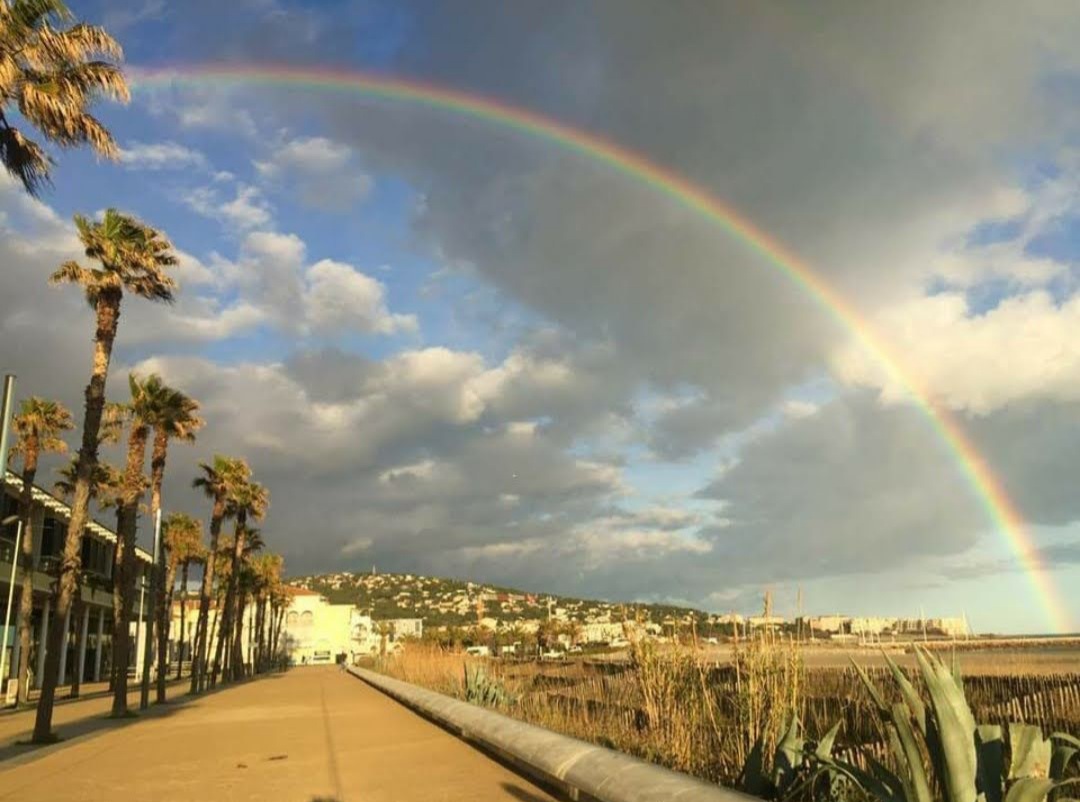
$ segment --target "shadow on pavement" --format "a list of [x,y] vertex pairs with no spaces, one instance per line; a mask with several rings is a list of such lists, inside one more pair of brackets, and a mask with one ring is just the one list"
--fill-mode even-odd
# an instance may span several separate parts
[[108,731],[121,729],[142,721],[163,718],[173,715],[194,702],[211,697],[221,692],[241,687],[251,682],[281,678],[281,673],[263,675],[227,685],[222,685],[196,696],[186,693],[162,704],[154,704],[146,710],[136,712],[137,704],[131,708],[134,715],[122,718],[113,718],[107,713],[96,713],[58,725],[55,731],[60,740],[50,744],[32,744],[27,742],[32,734],[34,711],[32,707],[21,711],[29,713],[27,729],[15,735],[14,739],[0,747],[0,764],[22,764],[45,756],[72,743]]
[[541,796],[531,791],[516,784],[508,782],[502,782],[501,786],[507,793],[522,802],[549,802],[549,797]]

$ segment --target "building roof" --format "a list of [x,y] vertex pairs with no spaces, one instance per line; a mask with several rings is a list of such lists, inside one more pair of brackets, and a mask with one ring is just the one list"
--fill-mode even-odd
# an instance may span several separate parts
[[[65,519],[70,520],[71,507],[56,496],[35,484],[32,490],[32,499],[36,503]],[[85,525],[88,531],[108,542],[115,544],[118,540],[117,532],[92,519]],[[23,487],[22,479],[18,474],[8,469],[5,476],[5,486],[12,486],[20,495]],[[152,556],[142,548],[136,546],[136,556],[145,562],[152,563]]]
[[284,589],[287,594],[294,596],[321,596],[321,593],[305,588],[290,585],[286,585]]

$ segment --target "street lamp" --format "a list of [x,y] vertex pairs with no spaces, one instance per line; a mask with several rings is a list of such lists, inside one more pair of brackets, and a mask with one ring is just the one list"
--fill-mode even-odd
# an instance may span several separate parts
[[[22,519],[17,515],[11,515],[0,521],[0,528],[14,522],[18,522],[16,537],[12,559],[11,573],[9,583],[9,589],[5,614],[3,643],[0,647],[0,687],[6,691],[7,682],[6,673],[7,644],[13,601],[13,597],[16,579],[17,565],[20,549],[22,529]],[[0,704],[5,703],[0,699]]]

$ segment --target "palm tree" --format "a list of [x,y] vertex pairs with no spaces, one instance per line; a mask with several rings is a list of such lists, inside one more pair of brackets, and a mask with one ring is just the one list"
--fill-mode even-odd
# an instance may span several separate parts
[[[166,385],[157,374],[152,374],[139,383],[138,403],[133,402],[137,416],[147,428],[153,430],[154,436],[151,458],[150,490],[151,494],[150,519],[156,520],[161,502],[161,495],[169,441],[175,439],[187,442],[193,441],[197,430],[204,424],[196,414],[199,405],[181,392]],[[163,555],[159,555],[158,564],[153,567],[151,578],[151,596],[155,604],[154,619],[158,624],[159,675],[159,701],[164,701],[164,686],[167,669],[164,662],[168,642],[163,570]],[[143,666],[141,707],[148,705],[151,664],[150,659],[144,659]],[[146,642],[147,651],[152,647],[153,637],[147,637]],[[148,625],[148,633],[154,628]]]
[[15,110],[51,142],[67,148],[87,144],[98,154],[114,159],[119,153],[111,134],[86,110],[101,95],[127,103],[130,91],[118,66],[99,59],[119,60],[123,56],[119,44],[101,28],[76,22],[62,0],[6,0],[0,3],[0,160],[9,173],[20,181],[28,192],[35,195],[48,180],[52,161],[43,148],[11,125],[10,112]]
[[[205,424],[197,415],[199,404],[178,390],[166,387],[154,426],[155,432],[151,460],[151,516],[155,519],[161,507],[161,491],[169,441],[193,442],[197,431]],[[163,585],[160,573],[162,569],[159,562],[156,578],[157,589],[154,597],[157,603],[156,615],[158,630],[158,670],[156,690],[156,699],[159,704],[165,702],[165,687],[168,670],[167,657],[169,618],[175,573]],[[194,542],[188,542],[184,551],[183,565],[185,590],[187,570],[192,554],[201,547],[202,534],[201,525],[194,530]],[[185,624],[181,618],[182,629]]]
[[33,601],[33,562],[32,493],[41,453],[65,453],[68,445],[59,437],[59,433],[74,428],[70,412],[60,403],[31,396],[22,402],[19,412],[12,421],[18,440],[11,450],[11,456],[21,455],[23,460],[22,483],[19,510],[22,532],[20,555],[23,571],[21,578],[18,623],[20,657],[16,669],[19,703],[28,703],[28,677],[31,641],[31,624]]
[[[78,459],[71,513],[58,579],[57,614],[63,618],[69,613],[78,585],[81,533],[87,521],[90,490],[97,460],[98,443],[102,433],[105,383],[119,320],[120,304],[125,290],[148,299],[170,302],[175,284],[164,269],[177,263],[169,242],[157,231],[134,219],[108,209],[100,223],[76,215],[75,222],[87,256],[100,262],[101,268],[86,268],[74,262],[65,263],[50,279],[52,283],[77,283],[83,287],[88,301],[96,313],[97,323],[92,375],[87,388],[82,443]],[[51,719],[62,641],[61,628],[54,628],[50,635],[33,739],[37,742],[51,741]]]
[[214,578],[222,524],[227,512],[229,500],[235,487],[249,479],[250,470],[244,460],[215,455],[213,464],[199,463],[203,474],[193,481],[193,486],[202,490],[213,503],[210,521],[210,544],[201,582],[199,615],[197,621],[192,666],[191,693],[201,692],[205,685],[206,661],[210,640],[208,631],[210,602],[214,589]]
[[112,715],[121,716],[127,713],[127,667],[131,659],[129,626],[135,593],[137,524],[140,502],[149,483],[144,473],[147,446],[151,429],[160,418],[163,403],[169,392],[154,373],[143,380],[135,374],[129,374],[129,386],[131,395],[129,432],[126,464],[118,508],[118,531],[122,553],[119,578],[120,596],[119,613],[114,622],[113,643],[114,664],[117,668]]
[[[96,466],[90,490],[90,496],[97,500],[101,509],[114,505],[118,496],[121,483],[121,474],[116,468],[100,460]],[[54,483],[54,491],[64,499],[69,500],[74,492],[77,470],[77,457],[72,457],[67,466],[56,471],[62,477]],[[81,677],[76,670],[72,679],[70,697],[76,698],[80,695]],[[83,631],[79,627],[76,645],[76,654],[83,650]],[[81,600],[77,597],[75,605],[75,619],[79,621],[82,614],[80,607]]]
[[[66,262],[49,278],[52,283],[74,283],[80,285],[96,315],[95,347],[90,381],[85,392],[85,411],[81,445],[70,517],[57,584],[56,613],[61,621],[69,614],[78,586],[81,535],[87,521],[91,482],[97,460],[99,438],[105,402],[106,379],[119,321],[120,304],[125,291],[155,301],[172,302],[175,282],[165,270],[178,263],[168,240],[157,231],[133,218],[109,208],[99,223],[77,214],[75,222],[86,256],[99,262],[100,268],[86,268],[75,262]],[[41,693],[32,741],[39,743],[53,741],[51,726],[63,633],[61,626],[50,630]]]
[[242,629],[239,600],[237,588],[241,573],[241,563],[245,551],[248,517],[259,521],[263,518],[269,503],[269,493],[263,485],[253,481],[248,481],[237,485],[230,499],[229,512],[235,519],[232,559],[231,563],[232,567],[225,603],[226,620],[230,626],[222,628],[218,651],[221,651],[221,644],[233,643],[232,656],[233,678],[238,679],[242,674],[242,654],[240,638],[232,631],[231,627]]
[[169,620],[160,610],[170,611],[177,571],[182,569],[182,583],[180,630],[180,645],[181,663],[184,638],[185,601],[188,565],[202,552],[202,523],[185,513],[173,513],[166,518],[162,526],[162,542],[167,558],[166,578],[161,588],[158,621],[159,634],[158,649],[157,702],[165,702],[165,684],[167,672],[167,655]]
[[283,558],[277,554],[263,554],[254,562],[257,581],[255,590],[256,616],[256,653],[253,662],[257,673],[266,669],[268,652],[268,619],[272,600],[281,582],[281,574],[283,566]]

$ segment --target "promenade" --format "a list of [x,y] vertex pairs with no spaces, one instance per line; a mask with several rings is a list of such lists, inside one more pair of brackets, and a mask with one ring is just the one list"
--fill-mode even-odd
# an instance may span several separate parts
[[101,721],[108,706],[106,699],[79,701],[57,708],[58,729],[73,740],[40,750],[10,744],[33,725],[31,710],[0,717],[0,798],[35,802],[132,799],[177,800],[252,800],[280,802],[428,802],[479,801],[550,802],[552,797],[473,748],[356,679],[332,667],[298,668],[192,699],[181,696],[182,685],[173,687],[178,699],[134,721]]

